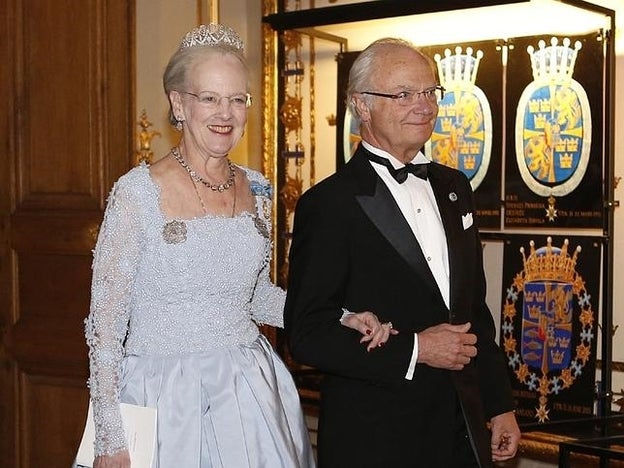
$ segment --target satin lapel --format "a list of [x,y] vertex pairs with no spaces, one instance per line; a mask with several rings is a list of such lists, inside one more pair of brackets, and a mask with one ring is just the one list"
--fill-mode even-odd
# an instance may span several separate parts
[[351,160],[357,177],[359,173],[359,180],[363,182],[364,194],[356,195],[356,199],[368,217],[388,241],[426,283],[431,288],[437,290],[438,286],[427,264],[419,244],[388,188],[377,175],[366,159],[365,155],[356,153],[353,157],[362,156],[358,161]]
[[461,207],[463,204],[458,198],[460,195],[453,180],[447,177],[442,177],[436,166],[432,164],[429,170],[429,178],[436,200],[445,233],[449,260],[450,304],[451,310],[453,307],[453,298],[457,296],[457,292],[453,290],[454,285],[458,285],[457,275],[462,273],[461,250],[461,240],[463,237],[463,230],[461,222]]

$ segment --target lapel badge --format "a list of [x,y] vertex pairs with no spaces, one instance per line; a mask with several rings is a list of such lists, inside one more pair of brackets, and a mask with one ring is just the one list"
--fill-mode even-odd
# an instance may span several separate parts
[[450,201],[454,202],[457,201],[458,198],[455,192],[451,192],[450,194],[449,192],[449,197]]

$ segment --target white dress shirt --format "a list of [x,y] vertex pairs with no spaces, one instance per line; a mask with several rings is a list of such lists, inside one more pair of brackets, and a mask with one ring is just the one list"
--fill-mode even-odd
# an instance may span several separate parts
[[[433,191],[430,182],[409,174],[405,182],[401,184],[394,179],[385,166],[370,161],[373,168],[384,182],[393,196],[416,238],[439,288],[447,308],[449,307],[449,293],[450,289],[448,251],[445,233]],[[381,157],[388,158],[395,169],[405,165],[385,151],[374,147],[362,140],[363,146],[369,151]],[[411,381],[414,373],[418,355],[418,337],[415,333],[414,348],[409,367],[405,377]],[[413,164],[427,163],[431,162],[420,152],[411,160]]]

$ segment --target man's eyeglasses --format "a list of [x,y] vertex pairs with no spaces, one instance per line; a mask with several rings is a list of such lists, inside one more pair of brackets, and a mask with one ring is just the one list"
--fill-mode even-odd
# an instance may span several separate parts
[[216,109],[221,103],[221,99],[227,99],[231,107],[238,110],[246,109],[252,105],[252,97],[250,93],[231,95],[233,96],[222,96],[216,93],[210,92],[204,92],[197,94],[185,91],[180,91],[183,93],[195,97],[200,105],[208,109]]
[[438,85],[419,92],[405,91],[395,94],[391,94],[369,91],[359,92],[362,94],[376,96],[391,99],[402,106],[408,106],[414,104],[418,98],[423,98],[431,102],[439,103],[444,97],[445,89],[442,85]]

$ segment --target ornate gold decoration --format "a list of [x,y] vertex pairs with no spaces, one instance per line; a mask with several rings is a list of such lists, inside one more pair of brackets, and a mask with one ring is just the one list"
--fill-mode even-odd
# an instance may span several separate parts
[[[288,51],[299,49],[302,47],[302,39],[301,35],[293,31],[288,30],[284,31],[282,39],[285,49]],[[298,65],[297,63],[293,65]]]
[[552,240],[549,236],[547,243],[545,254],[538,254],[535,248],[535,243],[531,240],[530,247],[530,255],[526,257],[524,246],[520,249],[523,259],[524,269],[523,273],[525,281],[548,280],[552,280],[564,282],[573,282],[577,275],[575,269],[578,257],[581,250],[580,246],[577,247],[571,257],[568,254],[568,247],[569,243],[566,238],[561,249],[558,253],[551,245]]
[[[292,231],[293,214],[298,200],[304,190],[315,183],[316,120],[315,109],[315,61],[316,55],[314,34],[303,29],[274,32],[268,25],[264,25],[264,93],[265,98],[264,115],[264,155],[265,173],[270,170],[269,165],[275,172],[270,179],[277,188],[277,198],[274,213],[274,221],[280,232],[276,229],[274,233],[275,259],[280,263],[273,271],[285,282],[287,271],[287,259]],[[265,14],[301,10],[301,0],[289,0],[279,4],[275,1],[266,0],[263,6]],[[276,64],[278,47],[282,48],[282,62],[278,70]],[[305,8],[315,9],[314,0],[309,0]],[[281,135],[274,135],[276,128],[280,129]],[[304,35],[310,39],[304,42]],[[279,109],[275,112],[278,101]]]
[[271,14],[273,14],[277,12],[277,4],[276,0],[262,0],[262,16],[267,16]]
[[135,155],[136,163],[137,165],[143,163],[151,164],[153,161],[153,152],[151,149],[151,142],[154,137],[161,136],[160,132],[153,130],[147,130],[153,125],[147,118],[146,110],[143,108],[138,124],[142,128],[138,135],[139,144],[139,148]]
[[[277,141],[276,137],[277,119],[276,101],[277,77],[277,67],[275,62],[277,46],[277,35],[267,23],[262,24],[263,32],[263,71],[262,92],[263,102],[262,111],[263,155],[262,166],[263,172],[273,187],[278,187],[277,173]],[[277,190],[273,190],[272,202],[274,207],[271,221],[273,226],[277,226]],[[267,0],[264,6],[266,14],[273,12],[274,0]],[[273,278],[276,278],[276,252],[274,252],[271,270]],[[277,246],[278,230],[273,228],[272,235],[273,246]]]
[[[303,190],[302,167],[305,161],[305,149],[302,139],[303,119],[302,114],[303,98],[302,85],[305,75],[305,70],[302,59],[302,35],[295,31],[285,31],[282,36],[284,51],[284,67],[282,71],[284,93],[283,98],[283,104],[280,110],[280,119],[283,125],[284,137],[283,136],[284,146],[280,154],[284,161],[283,167],[284,175],[279,179],[285,181],[284,185],[279,192],[279,198],[285,211],[279,215],[285,222],[277,224],[285,227],[279,238],[281,243],[279,247],[284,254],[285,260],[290,247],[290,234],[292,230],[292,217],[297,202]],[[286,282],[285,270],[280,268],[281,281]]]
[[286,174],[286,181],[284,185],[280,191],[280,198],[286,208],[287,212],[293,212],[295,208],[297,202],[303,190],[303,182],[300,178],[292,177]]
[[275,64],[277,35],[268,24],[263,24],[263,68],[262,95],[264,104],[262,108],[263,136],[263,173],[275,188],[277,185],[277,180],[275,175],[277,147],[275,135],[275,129],[277,128],[276,95],[276,62]]
[[310,178],[309,182],[311,186],[315,184],[315,170],[316,166],[315,161],[315,153],[316,143],[315,130],[316,126],[315,111],[315,59],[316,55],[315,48],[315,39],[311,35],[309,38],[310,49],[309,53],[310,59],[309,73],[310,77],[310,89],[309,94],[310,104],[309,108],[310,114],[310,149],[309,156]]
[[296,132],[301,129],[302,123],[301,113],[302,107],[302,100],[300,96],[286,96],[283,104],[280,110],[280,120],[284,125],[287,133],[292,132]]
[[557,210],[555,207],[556,199],[552,195],[548,197],[548,205],[545,210],[548,221],[553,222],[557,216]]
[[[531,391],[539,393],[539,407],[535,409],[535,417],[540,423],[549,420],[548,395],[554,394],[571,387],[590,357],[591,343],[596,338],[593,330],[594,322],[594,312],[584,280],[575,268],[581,247],[577,246],[572,255],[568,253],[569,240],[565,239],[561,249],[552,246],[552,238],[548,237],[546,246],[536,250],[534,241],[530,241],[530,253],[527,257],[523,246],[520,250],[523,260],[523,270],[516,275],[505,299],[502,324],[504,349],[508,359],[508,364],[515,374],[517,379]],[[530,347],[530,353],[516,351],[518,344],[514,336],[514,318],[517,314],[516,303],[522,295],[526,299],[528,290],[534,295],[543,295],[542,299],[529,304],[528,315],[523,315],[522,337],[529,336],[535,345]],[[570,305],[571,296],[575,296],[581,309],[578,319],[581,327],[575,356],[569,360],[570,365],[557,371],[550,368],[547,358],[549,355],[555,366],[560,366],[564,358],[564,352],[569,351],[571,346],[570,337],[565,334],[558,334],[558,330],[571,329],[572,311]],[[549,297],[555,303],[551,316],[539,306]],[[529,354],[536,356],[528,364],[524,361]],[[543,283],[543,287],[530,288],[526,287]],[[537,368],[535,363],[540,358],[541,366]],[[542,341],[542,347],[536,346]]]
[[331,114],[325,117],[328,123],[328,125],[332,126],[336,126],[337,122],[337,118],[335,114]]

